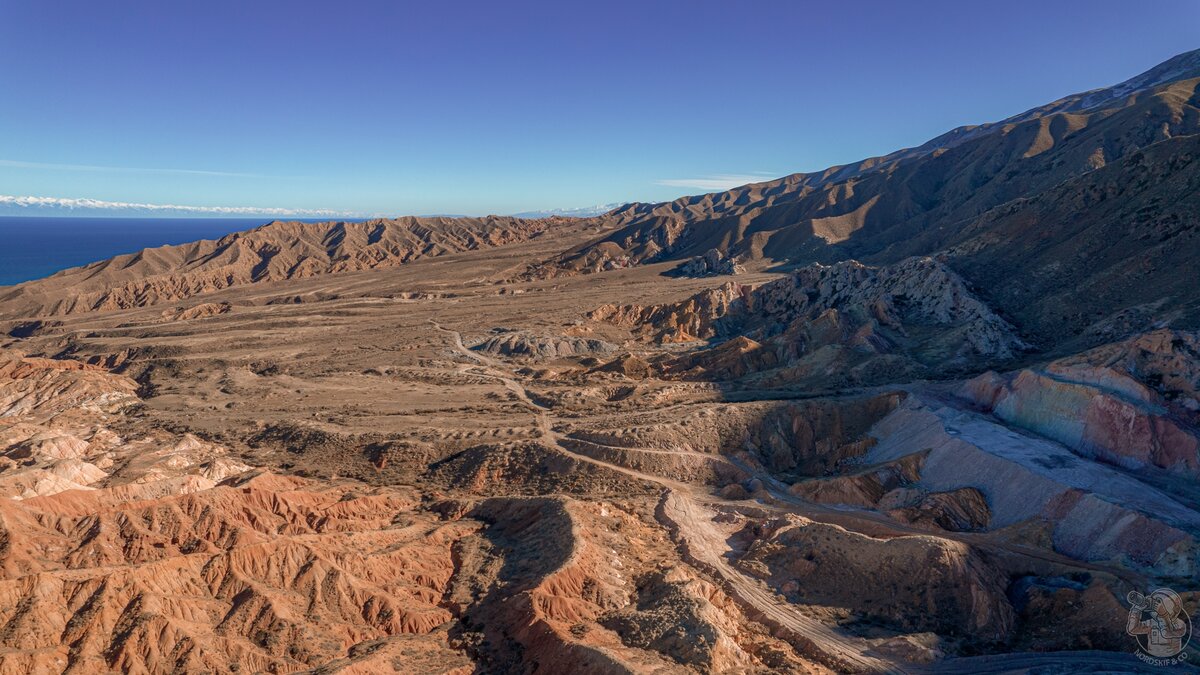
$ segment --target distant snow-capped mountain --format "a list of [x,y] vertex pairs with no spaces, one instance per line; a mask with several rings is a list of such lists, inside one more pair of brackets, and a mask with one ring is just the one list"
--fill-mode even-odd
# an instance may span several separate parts
[[601,215],[608,212],[625,205],[624,202],[613,203],[582,207],[529,211],[513,214],[514,216],[524,218],[538,218],[554,216],[575,217],[589,217]]

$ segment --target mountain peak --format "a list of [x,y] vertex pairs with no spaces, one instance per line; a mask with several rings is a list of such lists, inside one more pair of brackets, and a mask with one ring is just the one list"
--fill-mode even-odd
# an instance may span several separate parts
[[1114,100],[1125,98],[1139,91],[1182,80],[1200,77],[1200,48],[1177,55],[1138,75],[1114,86],[1090,91],[1070,98],[1078,99],[1077,109],[1087,109],[1102,105]]
[[1200,77],[1200,48],[1177,55],[1137,76],[1117,85],[1114,89],[1126,88],[1130,91],[1195,77]]

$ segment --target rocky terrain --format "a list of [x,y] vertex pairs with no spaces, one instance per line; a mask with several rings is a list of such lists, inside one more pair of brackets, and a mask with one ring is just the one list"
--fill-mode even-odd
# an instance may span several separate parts
[[1114,88],[1073,96],[999,123],[959,129],[920,147],[852,165],[659,205],[631,204],[589,219],[404,219],[349,223],[276,223],[221,239],[124,255],[0,292],[0,672],[542,673],[1147,672],[1125,630],[1129,592],[1172,587],[1194,616],[1200,600],[1200,296],[1195,295],[1198,55],[1191,52]]
[[662,356],[654,362],[663,376],[744,381],[749,374],[762,371],[766,380],[828,385],[833,380],[861,385],[894,380],[902,371],[910,378],[949,374],[982,360],[1001,364],[1030,349],[1011,325],[980,300],[957,274],[932,258],[910,258],[892,266],[874,267],[851,261],[827,265],[813,263],[783,278],[755,287],[728,283],[678,302],[655,305],[603,305],[590,313],[589,318],[623,327],[652,342],[665,343],[734,338],[679,357]]

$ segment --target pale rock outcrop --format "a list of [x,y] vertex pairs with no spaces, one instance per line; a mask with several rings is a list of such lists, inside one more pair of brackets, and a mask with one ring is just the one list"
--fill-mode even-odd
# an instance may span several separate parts
[[720,250],[714,248],[702,255],[691,259],[678,268],[678,273],[683,276],[690,277],[703,277],[721,275],[737,275],[745,273],[745,267],[734,258],[728,257]]
[[68,360],[30,359],[7,351],[0,355],[0,399],[5,406],[0,424],[0,497],[25,500],[70,491],[138,485],[144,486],[129,498],[158,498],[209,489],[217,483],[251,470],[251,466],[227,456],[227,449],[189,434],[178,436],[156,430],[136,439],[125,439],[103,426],[138,401],[135,382],[96,366]]
[[971,292],[964,280],[942,263],[932,258],[910,258],[891,266],[871,267],[851,260],[831,265],[813,264],[798,270],[789,278],[765,284],[754,293],[747,309],[752,316],[784,325],[799,321],[812,322],[829,310],[836,310],[858,327],[874,323],[907,338],[906,326],[939,326],[959,334],[966,349],[952,356],[960,359],[974,355],[1004,359],[1026,347],[1013,328]]
[[10,446],[8,450],[2,452],[4,456],[13,459],[26,459],[32,457],[43,457],[51,459],[76,459],[85,455],[90,447],[89,442],[69,433],[53,430],[46,430],[38,432],[23,442]]
[[666,370],[687,377],[737,378],[770,369],[784,369],[787,379],[804,381],[823,372],[863,381],[878,377],[875,372],[906,370],[916,376],[925,371],[962,367],[975,362],[1006,360],[1029,347],[1009,324],[972,293],[961,277],[933,258],[911,258],[891,266],[871,267],[852,260],[831,265],[813,264],[754,289],[729,282],[680,302],[649,306],[607,304],[591,312],[588,318],[630,328],[645,338],[662,343],[734,336],[736,341],[725,348],[741,354],[733,360],[719,350],[685,355],[667,364]]
[[590,319],[633,329],[660,342],[677,342],[714,337],[718,334],[721,320],[728,316],[738,314],[744,309],[750,289],[739,284],[728,282],[717,288],[705,291],[678,303],[646,306],[638,305],[604,305],[587,314]]
[[555,358],[613,353],[619,348],[615,345],[602,340],[575,336],[538,335],[523,331],[509,331],[488,338],[473,349],[498,356],[533,358]]
[[108,477],[108,474],[93,464],[77,459],[69,459],[15,471],[11,470],[0,473],[0,495],[17,500],[50,495],[69,490],[85,490]]

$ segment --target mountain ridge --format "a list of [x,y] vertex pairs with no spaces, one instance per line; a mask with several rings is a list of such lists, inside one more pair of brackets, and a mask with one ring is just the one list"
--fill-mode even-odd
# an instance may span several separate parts
[[313,223],[277,220],[247,231],[232,233],[218,239],[147,249],[63,271],[49,277],[0,290],[0,316],[56,316],[83,312],[130,308],[180,300],[234,286],[399,265],[415,259],[526,241],[553,227],[571,222],[561,218],[531,219],[491,216],[478,218],[416,217]]
[[[1030,338],[1049,348],[1075,339],[1089,327],[1079,318],[1058,326],[1058,318],[1032,316],[1027,298],[1010,297],[1002,289],[1051,273],[1100,290],[1115,313],[1163,301],[1144,328],[1169,316],[1186,327],[1200,325],[1200,298],[1194,290],[1180,288],[1171,266],[1153,264],[1154,251],[1164,250],[1176,265],[1197,264],[1194,241],[1199,224],[1190,209],[1197,168],[1191,162],[1200,122],[1200,52],[1186,53],[1113,87],[1075,94],[996,123],[956,129],[915,148],[852,164],[657,204],[633,204],[611,213],[618,225],[611,233],[528,268],[526,278],[569,276],[640,264],[680,262],[714,251],[722,257],[775,263],[780,270],[852,260],[885,266],[913,256],[938,256],[973,285],[1000,300],[997,309],[1010,316],[1024,313]],[[1053,260],[1030,261],[1010,254],[1054,232],[1076,232],[1075,249],[1059,247]],[[1104,284],[1122,285],[1123,257],[1153,266],[1154,275],[1141,275],[1149,288],[1170,287],[1179,292],[1153,295],[1136,288],[1127,297]],[[1076,225],[1090,219],[1106,223],[1092,228],[1092,239],[1107,244],[1088,260],[1075,255],[1090,244]],[[1129,237],[1118,234],[1113,204],[1124,205],[1124,214],[1147,228]],[[1037,234],[1014,226],[1019,210],[1045,208]],[[1070,292],[1052,297],[1064,307],[1079,305],[1089,314],[1098,308],[1092,298]],[[1050,211],[1051,196],[1075,188],[1074,211]],[[1120,191],[1126,197],[1116,202],[1087,196],[1099,189]],[[1008,261],[1006,270],[985,264],[989,254]],[[1153,179],[1122,181],[1124,172]],[[1036,297],[1043,305],[1052,298]]]
[[[1117,85],[1071,95],[997,122],[960,127],[915,147],[818,172],[793,174],[771,181],[654,204],[629,203],[592,218],[523,220],[517,217],[376,219],[357,225],[336,221],[301,226],[279,221],[214,242],[143,250],[0,291],[0,317],[13,319],[35,315],[57,315],[172,302],[238,285],[396,265],[421,257],[524,241],[557,226],[599,229],[607,233],[527,268],[522,279],[571,275],[637,264],[682,260],[714,250],[728,258],[773,261],[789,267],[854,259],[873,264],[893,264],[904,258],[964,250],[966,236],[982,237],[978,227],[994,209],[1028,199],[1163,141],[1200,132],[1200,49],[1175,57]],[[969,263],[947,262],[971,283],[1005,283],[1006,278],[972,277]],[[1159,196],[1143,217],[1162,218],[1166,197]],[[382,223],[391,240],[375,242],[369,230]],[[1179,230],[1188,237],[1195,227],[1188,220]],[[1056,343],[1062,336],[1042,336],[1043,342]],[[1018,267],[1012,271],[1017,278],[1029,272]]]

